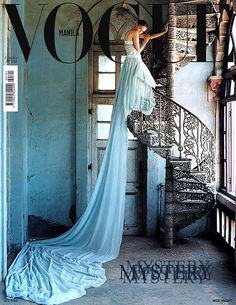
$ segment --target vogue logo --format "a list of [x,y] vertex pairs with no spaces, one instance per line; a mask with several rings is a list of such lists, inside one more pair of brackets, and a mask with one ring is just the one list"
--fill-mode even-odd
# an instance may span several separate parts
[[[71,2],[63,3],[57,6],[49,13],[44,26],[44,38],[46,46],[51,55],[58,61],[67,64],[71,64],[76,62],[83,58],[87,53],[91,46],[93,37],[93,27],[90,19],[86,11],[78,4]],[[77,6],[81,13],[83,28],[83,44],[80,56],[75,60],[68,62],[64,61],[58,56],[55,43],[55,29],[56,19],[59,8],[68,4]],[[30,46],[17,8],[17,4],[4,4],[17,38],[25,59],[27,63],[33,44],[33,40]],[[205,39],[206,35],[206,4],[197,4],[197,61],[206,62],[206,43]],[[111,56],[109,45],[109,26],[111,13],[113,9],[117,4],[115,4],[108,9],[101,18],[98,31],[100,44],[105,55],[109,58],[114,61]],[[163,62],[168,62],[167,60],[158,49],[158,45],[154,45],[153,51],[158,59]],[[159,10],[158,16],[160,16],[162,11],[162,4],[153,4],[152,6],[153,12]],[[134,5],[128,4],[134,9],[137,14],[137,19],[139,16],[139,5]],[[229,13],[229,4],[225,5],[221,5],[221,9]],[[219,24],[217,24],[216,29],[213,31],[219,40]],[[38,24],[40,22],[45,4],[40,4],[42,7],[39,17]],[[37,24],[33,38],[36,34],[38,28]],[[78,30],[77,30],[75,39],[77,39]],[[229,60],[230,61],[233,53],[232,51]],[[154,24],[157,20],[153,20]]]

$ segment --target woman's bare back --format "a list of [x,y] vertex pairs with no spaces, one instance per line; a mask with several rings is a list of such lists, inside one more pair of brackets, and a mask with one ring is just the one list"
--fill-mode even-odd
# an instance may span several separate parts
[[137,30],[132,30],[132,29],[128,31],[125,36],[125,40],[128,41],[133,41],[134,36],[137,32]]

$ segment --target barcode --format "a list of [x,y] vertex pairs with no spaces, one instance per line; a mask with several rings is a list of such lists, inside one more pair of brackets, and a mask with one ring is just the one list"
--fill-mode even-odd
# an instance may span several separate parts
[[6,91],[5,97],[6,105],[14,105],[15,103],[15,84],[11,84],[7,83],[5,85],[5,93]]
[[8,82],[14,82],[15,79],[14,74],[14,70],[8,70],[10,71],[6,71],[5,77],[5,81]]
[[14,112],[18,111],[18,66],[8,65],[10,66],[7,65],[3,66],[3,80],[4,78],[3,87],[3,110],[9,112]]

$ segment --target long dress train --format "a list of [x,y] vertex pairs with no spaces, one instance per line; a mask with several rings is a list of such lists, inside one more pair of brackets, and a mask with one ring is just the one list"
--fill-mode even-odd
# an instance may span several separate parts
[[112,113],[110,131],[106,149],[94,191],[87,207],[83,215],[71,229],[56,238],[30,242],[25,244],[11,265],[5,280],[7,298],[13,298],[18,297],[41,304],[59,304],[82,296],[86,293],[85,289],[89,287],[98,287],[106,281],[105,271],[101,264],[118,257],[122,236],[124,216],[128,142],[127,121],[127,115],[133,110],[137,110],[149,115],[155,104],[152,88],[157,86],[149,70],[142,60],[141,56],[130,41],[125,41],[126,57],[122,67],[115,96],[115,101]]

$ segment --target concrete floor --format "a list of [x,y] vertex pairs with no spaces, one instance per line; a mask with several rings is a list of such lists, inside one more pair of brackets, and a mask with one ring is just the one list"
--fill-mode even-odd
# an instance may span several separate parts
[[[104,264],[108,281],[98,288],[89,288],[86,295],[78,299],[63,304],[66,305],[156,305],[210,305],[219,303],[225,305],[236,305],[236,273],[233,269],[228,256],[224,248],[214,241],[203,238],[187,238],[178,240],[172,249],[164,249],[156,239],[140,237],[124,236],[120,254],[118,258],[108,263]],[[167,270],[165,266],[169,260],[174,267],[179,263],[187,268],[185,279],[181,278],[184,273],[179,273],[178,278],[173,279],[173,268],[169,268],[169,276],[163,271]],[[14,305],[12,304],[26,305],[35,304],[21,299],[11,301],[5,300],[3,285],[1,285],[2,292],[0,299],[0,305],[5,304]],[[160,271],[162,265],[161,281],[157,279]],[[133,267],[128,270],[127,261]],[[144,267],[149,265],[149,269],[146,268],[146,274]],[[181,265],[178,270],[183,270]],[[140,269],[144,272],[140,274]],[[189,263],[192,267],[188,268]]]

